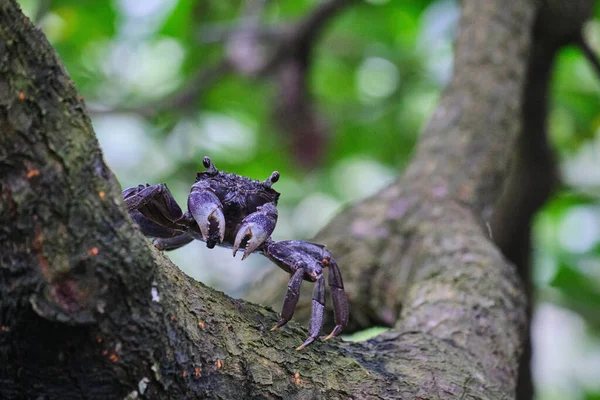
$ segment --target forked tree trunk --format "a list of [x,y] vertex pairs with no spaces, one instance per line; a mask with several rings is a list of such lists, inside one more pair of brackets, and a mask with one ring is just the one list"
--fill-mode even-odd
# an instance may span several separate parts
[[[279,319],[273,310],[231,298],[190,279],[148,243],[125,213],[118,184],[104,162],[82,101],[50,44],[22,13],[14,0],[0,0],[0,398],[107,399],[139,396],[150,399],[179,398],[347,398],[500,399],[514,396],[526,325],[526,294],[515,270],[490,238],[488,223],[507,177],[515,142],[523,127],[521,115],[528,57],[532,52],[532,28],[539,1],[464,0],[456,49],[454,77],[422,135],[413,160],[403,177],[383,191],[341,213],[318,237],[327,244],[342,266],[355,328],[382,322],[394,326],[394,330],[366,343],[345,343],[337,339],[297,352],[293,350],[306,336],[306,329],[294,322],[275,334],[267,330]],[[281,296],[287,277],[280,273],[261,288],[263,300]]]

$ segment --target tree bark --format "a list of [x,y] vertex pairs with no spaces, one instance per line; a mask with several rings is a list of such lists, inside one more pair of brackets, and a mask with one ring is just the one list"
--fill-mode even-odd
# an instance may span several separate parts
[[[490,239],[488,222],[507,178],[515,141],[522,129],[521,112],[527,61],[532,41],[531,29],[539,2],[533,1],[464,0],[456,51],[454,76],[421,138],[413,159],[404,176],[375,196],[343,211],[317,238],[329,246],[342,268],[351,306],[353,329],[384,323],[395,329],[365,343],[320,342],[299,353],[293,350],[306,336],[306,329],[293,322],[275,334],[267,330],[279,320],[274,310],[231,298],[185,276],[142,236],[124,210],[118,183],[104,162],[81,98],[45,37],[20,11],[14,0],[0,0],[0,398],[7,398],[182,398],[408,398],[463,398],[500,399],[514,396],[526,325],[526,296],[516,271]],[[287,276],[277,272],[260,287],[262,302],[279,301]],[[305,318],[310,295],[304,295],[296,315]]]
[[[555,57],[563,47],[573,45],[588,48],[582,36],[583,24],[593,16],[594,1],[588,0],[568,2],[560,0],[539,1],[532,29],[532,42],[529,52],[521,56],[527,60],[526,75],[522,89],[522,101],[520,113],[512,118],[521,120],[520,133],[516,141],[508,179],[493,211],[483,214],[489,234],[507,259],[516,266],[521,279],[525,286],[525,293],[530,304],[533,290],[530,277],[531,225],[535,213],[551,195],[559,180],[556,162],[547,138],[548,94]],[[394,302],[394,293],[401,295],[411,286],[408,280],[414,267],[403,251],[393,251],[410,236],[410,231],[404,234],[388,227],[400,223],[391,211],[389,218],[381,213],[392,209],[391,201],[380,197],[380,193],[346,211],[344,220],[340,215],[316,236],[315,240],[327,243],[333,251],[346,255],[343,263],[346,275],[354,273],[351,279],[357,285],[352,287],[353,329],[361,329],[376,325],[393,326],[401,316],[402,298]],[[530,342],[526,337],[521,361],[517,389],[517,399],[522,400],[534,398],[529,365],[531,355]],[[283,295],[280,280],[260,281],[250,292],[250,299],[267,304],[277,304]],[[384,239],[366,242],[360,235],[353,241],[347,237],[344,227],[371,226],[371,237]],[[308,318],[309,303],[305,299],[308,293],[303,293],[296,317],[301,322]],[[404,176],[386,190],[404,185]],[[476,49],[482,54],[493,54],[493,49]],[[468,79],[470,72],[461,69],[456,72]],[[527,306],[527,321],[531,315],[531,307]],[[480,88],[487,91],[490,86],[485,84]],[[494,107],[487,107],[488,112],[493,112]],[[440,146],[451,145],[451,140]],[[511,24],[506,17],[503,22]],[[465,57],[458,53],[457,58]],[[481,135],[494,134],[490,132]]]
[[[530,31],[536,4],[516,5],[506,8],[502,2],[489,1],[476,3],[464,2],[455,55],[455,73],[434,114],[421,136],[413,159],[404,176],[374,196],[346,209],[318,234],[314,240],[327,244],[337,257],[347,279],[354,327],[360,329],[377,324],[392,326],[398,321],[416,279],[422,279],[422,253],[421,241],[425,241],[436,260],[442,263],[449,262],[441,252],[453,242],[461,243],[460,234],[471,240],[474,233],[477,240],[489,241],[492,236],[489,225],[496,201],[500,196],[514,149],[514,143],[521,128],[522,93],[525,83],[525,68],[530,47]],[[261,280],[251,292],[251,298],[269,304],[276,303],[282,296],[279,279]],[[301,299],[301,318],[305,318],[309,308],[304,295]],[[452,222],[456,222],[458,231],[446,232],[440,232]],[[462,272],[462,262],[443,269]],[[459,212],[469,215],[474,225],[469,224]],[[465,253],[472,252],[471,244],[464,244]]]

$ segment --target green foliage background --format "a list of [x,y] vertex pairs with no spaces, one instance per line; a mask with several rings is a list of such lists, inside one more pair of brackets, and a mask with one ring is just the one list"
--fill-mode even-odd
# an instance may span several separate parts
[[[223,35],[243,24],[245,2],[216,0],[22,0],[24,11],[42,28],[58,52],[92,113],[93,121],[107,160],[124,187],[146,182],[166,182],[182,205],[204,155],[210,155],[218,168],[264,180],[274,169],[283,175],[276,187],[282,194],[276,239],[310,237],[344,205],[376,192],[404,169],[418,135],[452,72],[452,42],[459,12],[458,3],[450,0],[428,1],[369,0],[360,2],[339,15],[329,25],[313,53],[309,85],[317,110],[329,130],[323,159],[308,168],[299,165],[289,136],[274,123],[273,110],[279,96],[273,79],[255,79],[225,72],[200,92],[187,107],[167,108],[151,113],[154,103],[190,86],[197,72],[216,66],[227,52]],[[559,57],[553,83],[550,132],[560,160],[564,186],[539,214],[534,229],[536,312],[534,323],[534,370],[539,399],[600,399],[600,82],[578,50],[566,48]],[[263,260],[233,260],[228,251],[209,251],[197,242],[170,254],[177,264],[195,277],[236,295],[265,267]],[[260,25],[274,32],[312,11],[319,0],[280,0],[267,2]],[[600,52],[600,19],[588,23],[586,36],[596,50]]]

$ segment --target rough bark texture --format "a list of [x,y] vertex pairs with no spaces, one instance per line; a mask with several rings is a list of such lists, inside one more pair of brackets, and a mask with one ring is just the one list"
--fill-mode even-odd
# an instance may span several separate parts
[[[584,22],[592,17],[594,1],[588,0],[579,0],[570,2],[546,1],[534,21],[532,47],[528,62],[526,82],[523,92],[522,131],[518,139],[511,172],[505,190],[498,203],[491,224],[494,240],[503,253],[517,268],[522,280],[527,287],[528,303],[533,302],[533,287],[531,281],[531,233],[532,221],[536,211],[545,203],[559,183],[558,170],[554,155],[548,142],[547,127],[550,82],[555,58],[561,48],[580,41]],[[520,369],[517,393],[518,400],[533,399],[533,385],[530,371],[531,343],[528,339],[525,344]],[[531,307],[528,307],[528,321],[531,316]]]
[[[14,0],[0,1],[0,398],[122,398],[128,395],[149,398],[357,398],[473,398],[492,399],[513,398],[526,324],[526,299],[516,271],[489,237],[488,221],[503,188],[517,136],[522,129],[520,117],[532,28],[538,1],[465,0],[456,48],[455,75],[425,131],[405,176],[375,196],[342,212],[317,238],[330,246],[343,270],[355,328],[381,324],[394,325],[395,330],[364,343],[320,342],[299,353],[293,350],[306,336],[306,329],[293,322],[276,334],[267,331],[278,319],[275,311],[226,296],[186,277],[143,238],[125,212],[118,184],[105,164],[82,103],[70,79],[43,35],[22,15]],[[286,274],[276,274],[260,288],[262,303],[279,300],[286,283]],[[297,315],[305,318],[309,295],[304,295]]]
[[[413,159],[405,174],[394,183],[372,197],[345,210],[317,235],[316,240],[328,245],[343,267],[352,306],[353,323],[357,329],[379,324],[393,326],[398,320],[401,325],[406,318],[398,318],[401,312],[415,312],[408,299],[417,284],[430,287],[432,282],[425,282],[422,274],[431,273],[434,279],[443,279],[442,274],[459,277],[469,269],[464,262],[456,260],[451,264],[453,251],[478,259],[478,247],[491,245],[489,223],[494,204],[500,195],[514,149],[514,144],[521,127],[521,96],[525,83],[525,69],[529,50],[530,32],[535,5],[526,3],[507,6],[501,2],[468,2],[464,2],[456,48],[454,76],[429,123],[422,134]],[[253,298],[267,304],[276,303],[281,296],[280,283],[276,279],[259,282]],[[486,258],[484,263],[485,273],[505,273],[507,268],[502,261]],[[476,298],[475,302],[486,302],[478,296],[490,292],[484,287],[464,288],[465,293]],[[473,281],[475,285],[486,286],[490,281]],[[302,309],[308,312],[307,302],[301,298]],[[458,326],[463,326],[461,321],[450,321]]]
[[[472,97],[477,104],[493,91],[493,85],[522,84],[521,90],[522,102],[520,111],[513,108],[512,123],[521,122],[507,183],[493,211],[482,206],[481,215],[488,229],[483,234],[489,234],[507,259],[515,265],[526,288],[525,292],[530,304],[533,289],[530,282],[531,225],[534,214],[551,194],[558,181],[557,167],[547,139],[548,91],[555,58],[559,50],[568,45],[584,43],[581,34],[584,22],[592,17],[594,2],[590,0],[565,1],[554,0],[538,2],[538,9],[532,28],[532,42],[529,52],[520,56],[528,63],[525,81],[516,81],[509,68],[500,73],[491,72],[483,63],[473,69],[464,67],[470,58],[467,52],[483,58],[493,58],[502,65],[515,63],[515,58],[506,58],[494,48],[464,46],[466,52],[461,54],[460,41],[457,47],[455,76],[437,111],[445,113],[438,119],[455,127],[456,115],[448,113],[443,103],[454,104],[456,109],[468,114],[476,123],[463,125],[463,129],[478,139],[473,140],[456,138],[436,142],[434,137],[429,160],[420,165],[433,169],[433,159],[443,168],[458,163],[469,163],[475,173],[480,172],[471,155],[481,154],[487,140],[509,140],[510,136],[501,124],[488,125],[485,119],[479,119],[471,111],[479,107],[483,114],[500,112],[498,106],[490,102],[474,106],[470,104],[458,105],[452,88],[476,85]],[[414,202],[421,202],[423,196],[406,188],[408,176],[404,176],[384,191],[390,193],[388,198],[379,194],[350,208],[319,233],[315,240],[327,243],[334,254],[342,254],[344,274],[352,280],[353,329],[360,329],[375,325],[393,326],[401,316],[401,311],[415,268],[413,256],[406,251],[413,236],[410,228],[394,211],[394,205],[403,210],[408,203],[394,197],[409,190]],[[250,299],[267,304],[278,304],[283,295],[279,280],[259,281],[250,293]],[[529,368],[530,344],[526,337],[520,367],[517,397],[522,400],[533,398],[533,389]],[[462,145],[471,146],[473,150],[458,152],[457,159],[451,162],[439,159],[453,154],[445,149]],[[307,319],[309,309],[304,292],[296,318],[301,321]],[[498,14],[496,23],[510,27],[523,21]],[[442,135],[447,131],[435,125],[435,116],[423,134]],[[489,79],[470,80],[479,73],[479,69],[488,69]],[[456,168],[449,168],[440,175],[459,179]],[[352,233],[369,226],[369,231],[359,232],[354,239],[347,237],[348,227],[353,228]],[[431,178],[423,176],[420,186],[431,187]],[[492,189],[497,189],[492,180],[481,180],[482,184],[489,184]],[[481,31],[488,29],[485,22],[477,19]],[[493,190],[486,194],[493,197],[499,193]],[[464,30],[467,21],[464,16],[461,25]],[[532,311],[527,307],[528,320]],[[485,37],[486,33],[480,32],[480,37]],[[491,29],[487,34],[494,35]],[[465,192],[472,190],[467,186]]]

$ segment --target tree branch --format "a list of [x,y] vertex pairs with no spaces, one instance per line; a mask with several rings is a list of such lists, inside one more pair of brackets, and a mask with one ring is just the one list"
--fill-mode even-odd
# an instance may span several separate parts
[[0,299],[0,397],[120,398],[131,392],[150,398],[350,398],[459,398],[468,395],[480,398],[509,398],[513,396],[525,319],[525,300],[515,272],[490,241],[482,221],[498,197],[519,125],[520,96],[525,77],[525,60],[536,3],[465,0],[456,51],[456,74],[423,136],[407,174],[376,196],[343,212],[318,236],[330,246],[344,271],[356,326],[377,321],[396,322],[396,330],[365,343],[318,342],[302,353],[292,350],[307,334],[294,323],[277,335],[264,331],[278,319],[273,311],[225,296],[186,277],[147,242],[134,227],[123,206],[118,185],[103,160],[89,122],[74,87],[43,35],[25,20],[14,0],[0,1],[0,70],[7,72],[0,82]]
[[288,40],[283,40],[271,59],[274,64],[270,62],[265,64],[264,71],[274,71],[279,91],[274,108],[275,120],[279,126],[281,131],[287,133],[291,139],[292,151],[297,162],[305,168],[314,168],[321,160],[326,151],[327,135],[327,125],[313,103],[308,83],[313,51],[320,33],[331,19],[345,8],[353,4],[354,0],[331,0],[317,6],[314,11],[292,29],[292,34]]
[[298,58],[289,58],[287,62],[281,63],[276,74],[276,80],[278,92],[273,101],[274,118],[278,125],[280,130],[289,140],[291,146],[290,151],[297,163],[306,169],[316,168],[326,153],[326,145],[328,141],[328,126],[317,110],[312,98],[309,88],[310,54],[305,54],[303,59]]
[[[463,7],[459,36],[456,44],[455,73],[451,82],[420,139],[416,153],[404,176],[373,197],[347,209],[317,235],[316,240],[327,244],[335,254],[340,254],[350,288],[356,327],[368,327],[374,323],[393,325],[397,319],[405,296],[417,268],[411,254],[416,229],[413,224],[422,225],[413,220],[422,208],[440,207],[439,202],[463,206],[477,220],[484,236],[488,236],[485,224],[502,189],[515,139],[520,128],[520,104],[525,75],[525,58],[529,37],[528,27],[521,24],[514,26],[510,21],[531,19],[526,5],[500,10],[495,2],[482,2],[479,6],[466,2]],[[281,294],[278,279],[258,284],[254,299],[267,304],[277,303]],[[443,214],[444,206],[437,211]]]
[[289,57],[294,57],[298,54],[303,54],[307,52],[312,43],[319,35],[330,20],[335,15],[346,7],[354,4],[357,0],[329,0],[329,1],[319,4],[313,11],[300,21],[290,31],[287,35],[283,35],[275,46],[275,50],[260,69],[255,74],[259,76],[264,76],[270,73],[279,66],[280,63],[287,61]]
[[[533,219],[536,213],[552,194],[559,183],[559,174],[554,154],[548,141],[547,129],[548,111],[550,98],[549,91],[552,73],[556,56],[563,47],[579,41],[584,21],[592,17],[593,1],[585,0],[569,3],[566,7],[554,2],[545,2],[538,13],[532,30],[534,39],[528,63],[526,83],[523,93],[522,117],[523,121],[522,131],[517,142],[515,155],[508,182],[495,210],[491,224],[494,240],[507,259],[515,265],[525,285],[529,305],[533,300],[533,286],[531,280],[531,231]],[[533,385],[530,369],[531,345],[528,339],[521,363],[517,396],[518,400],[527,400],[533,398]],[[531,316],[531,307],[528,307],[528,321]]]

